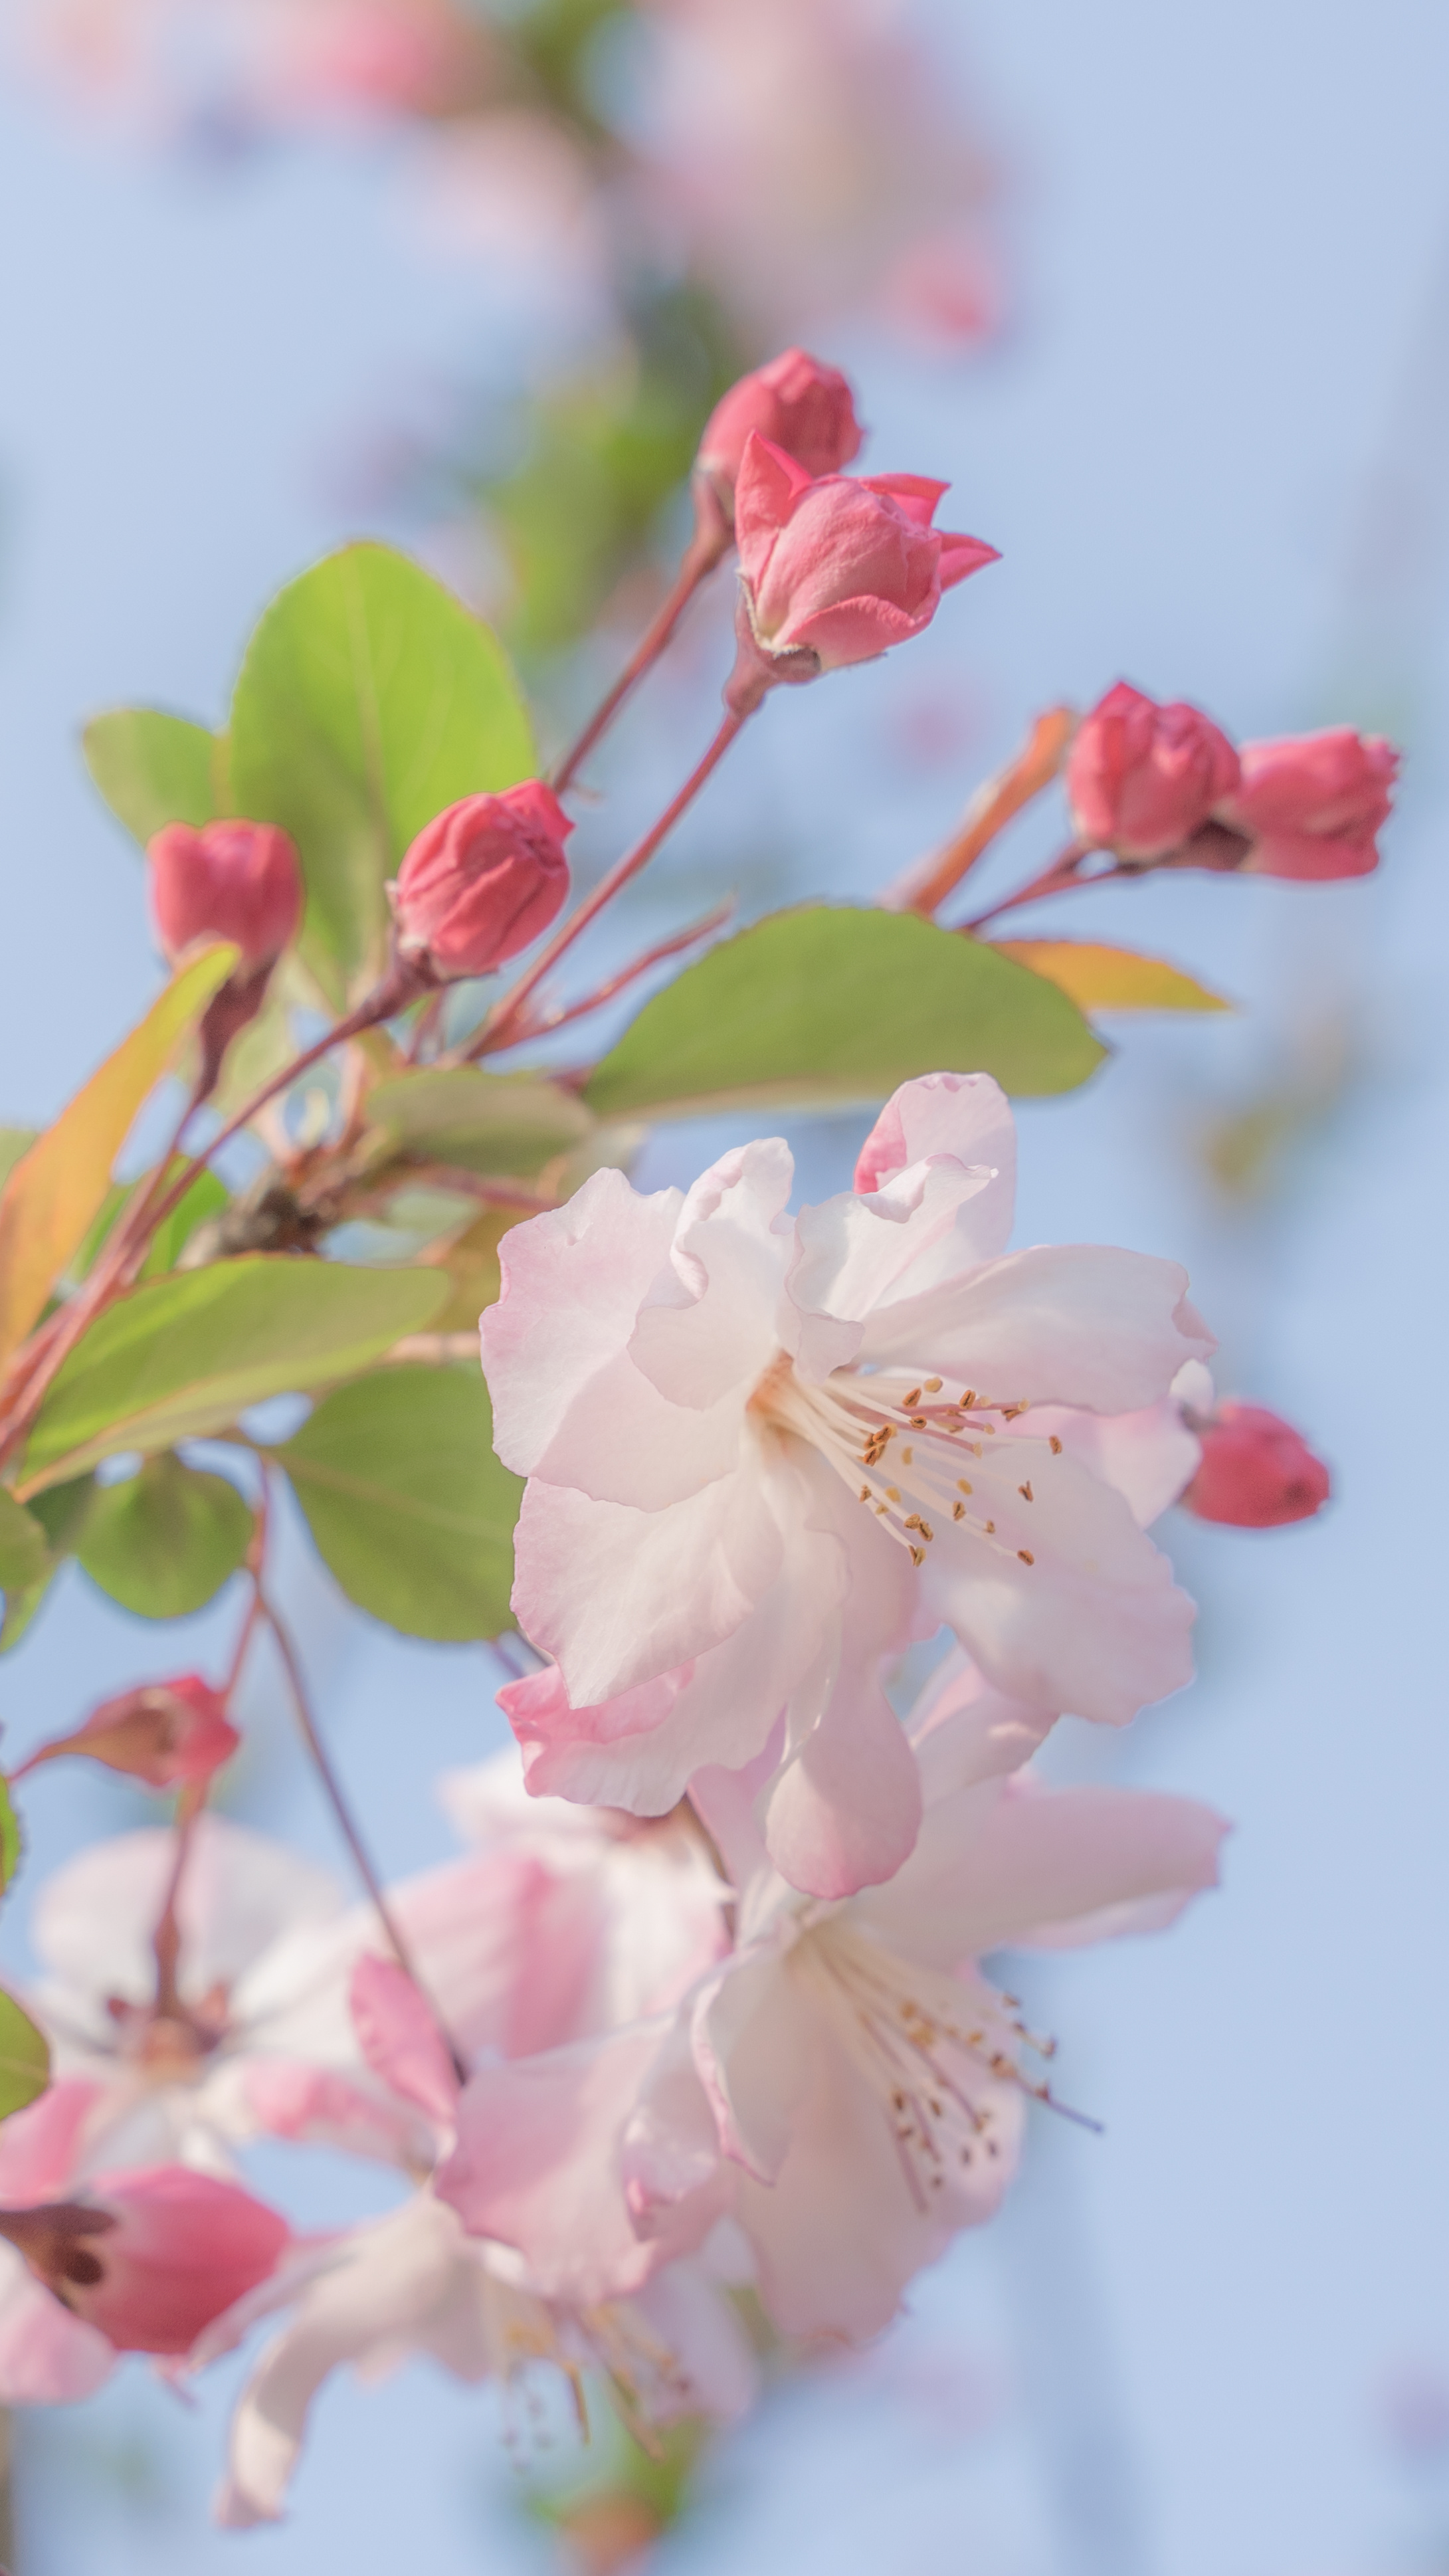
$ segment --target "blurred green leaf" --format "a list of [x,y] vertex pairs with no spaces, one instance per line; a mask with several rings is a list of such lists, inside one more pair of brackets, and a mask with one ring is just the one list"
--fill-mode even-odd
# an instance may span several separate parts
[[906,1080],[935,1070],[986,1071],[1016,1094],[1064,1092],[1085,1080],[1106,1052],[1066,994],[989,947],[905,913],[811,906],[776,914],[717,946],[651,999],[586,1084],[583,1097],[601,1118],[647,1110],[659,1118],[681,1118],[737,1108],[828,1107],[876,1101]]
[[25,1587],[6,1592],[3,1624],[0,1628],[0,1656],[11,1652],[23,1639],[65,1558],[76,1551],[96,1488],[93,1475],[87,1474],[33,1496],[26,1509],[41,1528],[48,1552],[36,1577]]
[[144,1618],[167,1620],[202,1608],[242,1564],[253,1532],[253,1512],[235,1486],[224,1476],[190,1467],[168,1451],[146,1460],[134,1477],[96,1491],[77,1550],[78,1562],[100,1589],[124,1608]]
[[0,1588],[7,1597],[39,1581],[49,1566],[50,1551],[45,1532],[38,1520],[7,1491],[0,1487]]
[[0,2120],[27,2106],[46,2089],[50,2071],[50,2050],[45,2037],[11,1996],[0,1991]]
[[299,954],[331,1002],[339,1004],[374,978],[384,962],[388,918],[384,887],[417,831],[443,807],[474,791],[503,789],[531,773],[535,755],[526,711],[502,647],[455,596],[408,559],[376,544],[357,544],[329,557],[283,591],[265,613],[248,648],[233,703],[230,748],[232,793],[241,812],[288,828],[299,847],[309,896]]
[[83,733],[84,754],[94,783],[117,816],[143,845],[164,825],[177,821],[200,827],[223,811],[219,800],[226,745],[201,725],[158,710],[130,707],[105,713],[92,720]]
[[336,1390],[323,1399],[295,1437],[270,1453],[287,1471],[322,1557],[351,1601],[407,1635],[453,1641],[495,1636],[509,1621],[513,1531],[523,1487],[493,1452],[491,1410],[480,1370],[400,1363]]
[[368,1367],[397,1339],[426,1328],[447,1297],[447,1283],[433,1271],[364,1270],[282,1256],[252,1255],[169,1276],[122,1298],[98,1318],[62,1367],[39,1413],[22,1465],[21,1484],[35,1489],[68,1479],[107,1456],[131,1450],[151,1451],[228,1427],[243,1410],[281,1392],[305,1392]]
[[393,1136],[396,1152],[409,1158],[448,1163],[470,1171],[503,1175],[534,1174],[549,1160],[581,1143],[591,1132],[595,1121],[576,1095],[537,1075],[498,1076],[470,1067],[409,1072],[382,1081],[370,1092],[366,1104],[368,1122]]
[[[152,1238],[140,1276],[145,1280],[163,1275],[174,1267],[191,1236],[202,1223],[217,1217],[231,1204],[230,1193],[211,1169],[205,1167]],[[113,1185],[70,1268],[70,1277],[78,1282],[87,1276],[122,1211],[131,1203],[138,1189],[150,1185],[150,1173],[137,1182]],[[177,1155],[169,1168],[168,1183],[178,1177],[189,1158]]]
[[7,1781],[0,1779],[0,1889],[8,1888],[18,1869],[22,1847],[20,1828]]

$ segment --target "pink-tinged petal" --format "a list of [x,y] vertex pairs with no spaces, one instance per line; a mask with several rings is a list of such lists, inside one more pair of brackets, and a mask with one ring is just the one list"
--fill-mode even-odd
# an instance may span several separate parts
[[238,2401],[231,2428],[227,2474],[217,2501],[216,2518],[227,2528],[245,2528],[281,2518],[291,2478],[299,2460],[312,2402],[333,2369],[404,2350],[421,2339],[452,2291],[459,2254],[457,2221],[424,2194],[329,2250],[312,2281],[296,2282],[297,2310],[293,2321],[262,2354]]
[[[291,2233],[282,2216],[230,2182],[177,2165],[95,2174],[87,2183],[86,2204],[97,2210],[96,2228],[79,2236],[63,2230],[53,2246],[36,2236],[26,2248],[32,2267],[64,2282],[67,2304],[119,2348],[173,2356],[186,2353],[206,2325],[276,2269]],[[45,2212],[38,2209],[23,2225],[44,2228]],[[13,2237],[22,2220],[13,2212],[6,2224]]]
[[[154,1994],[155,1966],[152,1937],[175,1855],[171,1831],[159,1828],[121,1835],[87,1848],[47,1879],[36,1894],[31,1934],[64,2018],[74,2018],[76,1997],[86,2018],[104,2020],[103,1998],[110,1993],[143,2002]],[[294,1926],[323,1924],[341,1913],[343,1899],[334,1879],[281,1844],[208,1812],[198,1820],[179,1902],[183,1986],[188,1999],[198,1999],[219,1983],[231,1987],[273,1941]]]
[[875,595],[858,596],[813,608],[801,607],[772,640],[777,649],[809,649],[818,655],[822,669],[837,669],[878,657],[895,646],[913,639],[932,622],[940,592],[934,584],[910,609]]
[[940,582],[943,590],[950,588],[992,562],[1001,560],[1000,551],[983,541],[971,536],[943,530],[939,532],[941,540]]
[[763,2183],[774,2183],[790,2150],[794,2124],[808,2078],[813,2040],[812,2018],[804,2000],[784,1970],[778,1944],[766,1944],[754,1956],[736,1955],[709,1981],[697,2001],[691,2022],[694,2065],[715,2121],[722,2153]]
[[403,2167],[429,2160],[433,2144],[430,2131],[407,2106],[381,2091],[342,2073],[287,2057],[249,2056],[220,2071],[208,2105],[221,2117],[229,2134],[241,2137],[260,2132],[296,2143],[326,2147]]
[[1009,1428],[1037,1440],[1055,1438],[1096,1477],[1123,1495],[1140,1527],[1147,1527],[1178,1498],[1196,1471],[1201,1457],[1201,1442],[1186,1425],[1177,1392],[1130,1414],[1102,1415],[1066,1407],[1036,1406]]
[[[730,1381],[665,1393],[639,1366],[630,1348],[648,1300],[688,1294],[671,1257],[683,1200],[673,1191],[642,1199],[615,1169],[595,1173],[568,1205],[511,1230],[500,1252],[503,1294],[481,1321],[483,1363],[492,1397],[497,1451],[517,1471],[606,1500],[653,1511],[688,1496],[698,1485],[727,1473],[737,1456],[743,1398],[732,1401]],[[707,1375],[714,1362],[707,1331],[698,1351]],[[622,1419],[631,1425],[627,1442],[618,1436]],[[766,1298],[764,1333],[773,1300]]]
[[391,1894],[396,1918],[453,2038],[468,2058],[494,2049],[511,2056],[573,2036],[589,1991],[601,1925],[597,1895],[584,1881],[563,1875],[540,1852],[518,1847],[496,1849],[404,1880]]
[[668,1268],[661,1271],[641,1309],[629,1349],[632,1360],[671,1405],[693,1410],[711,1407],[733,1394],[743,1399],[774,1352],[776,1310],[788,1255],[788,1224],[784,1218],[793,1183],[793,1159],[782,1139],[767,1139],[731,1151],[710,1167],[690,1189],[678,1219]]
[[704,2214],[694,2237],[640,2239],[630,2218],[621,2171],[621,2135],[669,2028],[658,2023],[476,2073],[463,2091],[458,2110],[458,2146],[437,2174],[438,2195],[456,2209],[468,2231],[517,2248],[540,2295],[594,2303],[636,2289],[662,2261],[704,2232]]
[[620,2127],[619,2170],[631,2226],[640,2240],[698,2243],[714,2222],[727,2190],[715,2109],[698,2071],[689,2014],[675,2018],[640,2086],[637,2100]]
[[893,2135],[888,2102],[867,2084],[843,2050],[822,2041],[812,2056],[809,2085],[795,2117],[792,2145],[776,2181],[767,2187],[742,2174],[736,2185],[734,2209],[756,2252],[761,2296],[776,2325],[787,2334],[838,2335],[854,2341],[883,2330],[897,2311],[903,2291],[915,2274],[942,2253],[953,2231],[992,2216],[1013,2171],[1021,2121],[1020,2096],[983,2076],[979,2102],[991,2104],[993,2154],[984,2149],[969,2171],[954,2179],[949,2201],[913,2197]]
[[55,2083],[34,2102],[0,2122],[0,2204],[13,2207],[63,2198],[80,2164],[89,2128],[94,2125],[94,2115],[106,2101],[108,2088],[89,2081],[70,2079]]
[[933,1813],[909,1870],[898,1884],[862,1899],[862,1914],[893,1949],[942,1968],[1012,1943],[1067,1947],[1120,1932],[1153,1929],[1171,1921],[1194,1894],[1216,1885],[1224,1821],[1198,1802],[1166,1795],[1101,1788],[1046,1790],[1027,1773],[965,1793]]
[[641,1196],[618,1170],[610,1166],[592,1175],[565,1206],[510,1229],[500,1248],[501,1293],[480,1321],[482,1360],[490,1388],[497,1453],[520,1474],[533,1473],[564,1425],[575,1401],[599,1371],[616,1363],[632,1331],[638,1308],[667,1257],[683,1195],[676,1190]]
[[931,528],[936,507],[950,487],[948,483],[908,474],[890,474],[856,478],[864,488],[894,500],[906,517],[922,527]]
[[788,520],[797,500],[810,488],[813,479],[807,470],[775,443],[756,431],[746,441],[735,490],[735,529],[742,570],[752,582],[757,580],[768,560],[773,541]]
[[1045,1445],[1001,1441],[972,1467],[971,1513],[996,1521],[994,1538],[981,1534],[971,1521],[939,1523],[921,1575],[923,1603],[951,1626],[995,1687],[1030,1705],[1117,1725],[1191,1679],[1190,1635],[1194,1605],[1173,1583],[1170,1565],[1138,1528],[1123,1498],[1091,1477],[1069,1455],[1053,1456]]
[[529,1786],[643,1815],[668,1813],[704,1762],[739,1768],[759,1754],[786,1702],[819,1655],[845,1583],[845,1554],[833,1529],[810,1527],[812,1482],[791,1476],[788,1487],[799,1507],[781,1513],[775,1577],[748,1618],[723,1643],[667,1674],[594,1706],[572,1706],[556,1666],[506,1688],[498,1695],[523,1748]]
[[356,1964],[350,1986],[350,2009],[362,2051],[371,2069],[397,2094],[442,2126],[451,2124],[460,2084],[434,2010],[399,1961],[368,1955]]
[[738,1471],[665,1510],[647,1513],[532,1480],[525,1491],[515,1538],[514,1610],[524,1631],[561,1667],[571,1703],[591,1708],[706,1653],[735,1632],[760,1602],[777,1576],[784,1539],[757,1447],[750,1443]]
[[109,2376],[117,2360],[116,2348],[96,2329],[71,2314],[27,2269],[20,2256],[8,2246],[0,2246],[0,2405],[13,2406],[75,2402],[93,2394]]
[[716,2422],[733,2422],[748,2412],[759,2392],[761,2374],[739,2316],[720,2285],[709,2279],[697,2263],[684,2259],[667,2265],[632,2296],[631,2307],[642,2319],[652,2341],[671,2356],[672,2366],[649,2404],[650,2421],[662,2424],[684,2416],[704,2414]]
[[910,1855],[921,1823],[921,1788],[916,1759],[878,1680],[878,1662],[853,1654],[848,1635],[839,1673],[818,1721],[784,1765],[764,1804],[765,1839],[771,1861],[791,1885],[821,1899],[836,1899],[893,1876]]
[[994,1688],[959,1648],[951,1651],[928,1681],[912,1711],[905,1731],[919,1764],[925,1814],[962,1791],[1020,1768],[1033,1754],[1057,1720],[1055,1711],[1013,1698]]
[[986,1255],[986,1241],[997,1234],[995,1172],[939,1154],[897,1170],[869,1196],[844,1194],[802,1211],[796,1227],[798,1250],[787,1281],[783,1340],[802,1379],[817,1382],[892,1339],[897,1308],[908,1303],[913,1324],[933,1294],[952,1302]]
[[859,1154],[853,1187],[860,1193],[875,1192],[908,1166],[936,1156],[950,1156],[959,1163],[991,1174],[994,1186],[976,1198],[977,1221],[987,1220],[973,1257],[984,1260],[1004,1250],[1012,1222],[1016,1167],[1015,1121],[1002,1088],[989,1075],[940,1072],[902,1084],[887,1101]]
[[871,1317],[862,1344],[863,1356],[878,1365],[917,1366],[963,1378],[985,1402],[1066,1404],[1112,1415],[1135,1411],[1160,1399],[1185,1361],[1207,1357],[1215,1345],[1188,1301],[1186,1273],[1174,1263],[1105,1246],[1049,1246],[1011,1254],[916,1297],[904,1296]]

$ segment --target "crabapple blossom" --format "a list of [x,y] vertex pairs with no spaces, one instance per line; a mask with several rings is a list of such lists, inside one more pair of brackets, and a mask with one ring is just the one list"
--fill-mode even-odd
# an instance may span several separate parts
[[1294,1428],[1266,1408],[1228,1401],[1195,1425],[1201,1448],[1201,1464],[1180,1498],[1184,1507],[1198,1518],[1240,1527],[1263,1528],[1284,1525],[1314,1516],[1331,1497],[1331,1473]]
[[1389,816],[1400,755],[1382,737],[1362,735],[1350,727],[1337,727],[1309,735],[1245,743],[1241,748],[1241,777],[1215,808],[1216,819],[1249,841],[1241,862],[1245,871],[1304,881],[1338,879],[1366,874],[1378,865],[1377,833]]
[[[1015,1139],[1008,1104],[989,1077],[940,1074],[901,1086],[863,1147],[855,1190],[788,1218],[792,1159],[779,1139],[729,1152],[692,1189],[639,1196],[616,1170],[597,1172],[567,1206],[512,1229],[502,1243],[503,1296],[481,1321],[499,1455],[528,1481],[518,1525],[514,1613],[556,1665],[500,1694],[525,1754],[530,1786],[649,1814],[673,1807],[701,1765],[743,1768],[787,1719],[766,1834],[773,1858],[794,1884],[829,1897],[891,1874],[910,1850],[920,1816],[915,1768],[878,1682],[880,1656],[948,1623],[997,1686],[1036,1704],[1116,1724],[1188,1679],[1191,1608],[1121,1494],[1053,1427],[1034,1437],[1028,1409],[1049,1405],[1109,1418],[1159,1407],[1181,1365],[1212,1347],[1175,1264],[1096,1246],[1008,1252]],[[1181,1424],[1163,1412],[1156,1435],[1182,1451]]]
[[412,842],[388,891],[394,917],[400,957],[438,982],[489,974],[544,932],[568,895],[569,872],[562,845],[574,827],[547,786],[532,779],[497,795],[481,793],[460,800],[436,816]]
[[824,672],[867,660],[920,633],[931,623],[943,591],[998,558],[996,550],[980,540],[934,528],[934,510],[949,486],[912,475],[814,478],[782,448],[754,431],[746,442],[735,490],[735,523],[740,563],[739,658],[725,698],[736,713],[746,713],[773,684],[814,679]]
[[1085,846],[1109,849],[1128,864],[1148,864],[1165,856],[1189,839],[1239,784],[1239,759],[1227,737],[1199,710],[1185,703],[1158,704],[1126,683],[1118,681],[1081,722],[1068,757],[1065,780],[1076,833]]
[[479,2069],[460,2098],[458,2148],[439,2173],[438,2189],[476,2233],[503,2239],[558,2293],[593,2298],[649,2278],[651,2265],[732,2217],[752,2247],[761,2294],[774,2322],[786,2333],[868,2335],[888,2322],[908,2281],[959,2230],[992,2214],[1012,2173],[1027,2097],[1051,2098],[1039,2068],[1044,2049],[974,1963],[1005,1944],[1060,1946],[1163,1927],[1216,1878],[1222,1821],[1189,1799],[1103,1789],[1048,1790],[1024,1767],[1053,1717],[993,1690],[957,1655],[930,1686],[904,1740],[923,1787],[923,1825],[913,1853],[889,1883],[833,1904],[805,1898],[774,1869],[759,1833],[757,1792],[769,1758],[745,1772],[702,1771],[691,1790],[738,1891],[734,1950],[674,2013],[550,2055]]
[[291,2234],[283,2217],[237,2186],[178,2164],[92,2176],[84,2200],[0,2211],[0,2231],[21,2253],[31,2269],[63,2305],[105,2336],[115,2349],[175,2356],[188,2352],[203,2328],[275,2270]]
[[847,379],[837,370],[793,346],[733,384],[713,410],[700,439],[696,469],[708,479],[726,515],[732,515],[735,486],[749,435],[756,431],[813,477],[837,475],[856,455],[863,440]]
[[246,976],[271,965],[298,930],[304,898],[297,849],[288,834],[276,825],[239,819],[217,820],[198,828],[179,822],[164,826],[147,844],[152,912],[162,950],[172,962],[202,940],[229,940],[241,950],[238,972]]
[[[191,2354],[196,2368],[233,2347],[260,2317],[289,2307],[291,2319],[259,2359],[235,2409],[218,2518],[233,2528],[278,2518],[301,2450],[311,2405],[329,2374],[344,2363],[373,2371],[407,2353],[426,2353],[463,2382],[493,2378],[507,2388],[543,2365],[574,2377],[581,2366],[605,2371],[632,2419],[659,2427],[689,2412],[727,2419],[743,2411],[754,2393],[755,2375],[747,2341],[718,2284],[693,2260],[663,2269],[631,2298],[579,2305],[540,2296],[515,2251],[467,2234],[456,2212],[425,2183],[403,2207],[286,2262],[248,2299],[230,2309]],[[394,1962],[366,1956],[353,1974],[352,2007],[365,2055],[379,2077],[427,2115],[440,2156],[452,2150],[459,2086],[436,2022],[411,1980]]]

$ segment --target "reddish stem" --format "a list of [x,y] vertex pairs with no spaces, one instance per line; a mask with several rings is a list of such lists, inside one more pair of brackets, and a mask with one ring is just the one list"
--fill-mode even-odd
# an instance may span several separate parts
[[173,2021],[185,2018],[177,1984],[181,1941],[178,1913],[179,1897],[196,1824],[205,1801],[206,1784],[193,1783],[182,1789],[178,1799],[175,1821],[176,1850],[163,1904],[152,1939],[157,1971],[155,2007],[157,2014]]
[[1082,863],[1091,853],[1073,842],[1034,879],[966,923],[956,926],[973,935],[1005,913],[1052,894],[1102,882],[1118,872],[1111,868],[1095,878],[1083,879],[1079,873]]
[[646,632],[608,693],[554,770],[550,783],[561,795],[572,782],[585,759],[611,723],[633,688],[668,646],[696,589],[721,560],[729,540],[716,535],[702,536],[697,532],[686,552],[674,582]]
[[256,1577],[260,1613],[269,1626],[283,1664],[300,1731],[340,1831],[383,1930],[399,1962],[429,2010],[446,2045],[460,2085],[467,2083],[468,2067],[418,1969],[406,1939],[399,1927],[316,1724],[296,1647]]
[[653,946],[578,1002],[531,1025],[529,1036],[546,1036],[601,1007],[654,966],[702,940],[727,921],[735,908],[732,897],[688,928]]
[[517,1043],[525,1033],[518,1026],[524,1001],[600,911],[644,867],[708,779],[742,729],[745,717],[731,710],[726,713],[710,747],[649,833],[622,857],[578,907],[498,1005],[464,1054],[467,1061]]

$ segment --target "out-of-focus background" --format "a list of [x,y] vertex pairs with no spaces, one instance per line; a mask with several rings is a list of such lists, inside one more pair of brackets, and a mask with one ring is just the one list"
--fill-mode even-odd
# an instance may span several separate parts
[[[1442,1686],[1445,895],[1449,380],[1449,22],[1431,0],[1217,0],[1213,9],[1051,0],[358,0],[7,0],[0,110],[0,834],[5,888],[0,1114],[41,1122],[136,1015],[156,982],[134,855],[87,786],[76,747],[82,717],[133,700],[219,718],[245,632],[278,583],[353,532],[409,545],[505,624],[558,740],[638,632],[683,531],[667,500],[718,383],[791,338],[848,367],[872,432],[865,464],[951,478],[947,517],[1003,551],[910,652],[773,703],[641,891],[632,922],[656,933],[735,885],[747,912],[792,890],[868,893],[939,836],[1040,704],[1090,701],[1116,677],[1201,703],[1238,737],[1348,720],[1394,732],[1409,756],[1382,877],[1338,890],[1174,879],[1058,907],[1061,926],[1168,954],[1243,1005],[1230,1021],[1114,1023],[1121,1050],[1084,1095],[1025,1108],[1021,1239],[1100,1237],[1184,1257],[1223,1346],[1219,1383],[1285,1411],[1333,1462],[1339,1495],[1320,1524],[1258,1537],[1172,1520],[1164,1533],[1202,1607],[1198,1685],[1118,1738],[1063,1729],[1057,1767],[1195,1791],[1236,1819],[1225,1890],[1166,1939],[1012,1971],[1062,2045],[1061,2089],[1106,2123],[1101,2139],[1044,2118],[1008,2215],[925,2278],[881,2345],[786,2388],[706,2466],[694,2506],[653,2562],[670,2576],[860,2576],[922,2563],[988,2576],[1426,2576],[1449,2567],[1449,2229],[1443,2193],[1446,1730]],[[240,2539],[205,2523],[232,2375],[214,2374],[191,2411],[135,2364],[96,2402],[19,2426],[17,2576],[531,2571],[559,2563],[549,2491],[592,2465],[502,2443],[499,2406],[425,2370],[325,2394],[289,2525]],[[331,1736],[389,1872],[446,1852],[432,1778],[502,1742],[489,1649],[409,1647],[345,1609],[297,1537],[286,1579]],[[0,1690],[16,1751],[130,1679],[221,1657],[226,1603],[158,1639],[69,1573]],[[726,581],[594,764],[579,864],[599,868],[677,783],[728,662]],[[342,1868],[263,1680],[233,1805]],[[144,1810],[121,1786],[56,1772],[34,1785],[26,1881]],[[256,2169],[311,2224],[375,2205],[375,2180],[296,2152]],[[804,1195],[840,1185],[861,1121],[798,1131]],[[733,1136],[722,1126],[653,1143],[641,1180],[684,1179]],[[990,862],[995,885],[1053,846],[1046,813]],[[584,2519],[576,2561],[605,2566],[607,2534]],[[3,1937],[24,1964],[24,1882]]]

